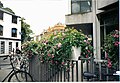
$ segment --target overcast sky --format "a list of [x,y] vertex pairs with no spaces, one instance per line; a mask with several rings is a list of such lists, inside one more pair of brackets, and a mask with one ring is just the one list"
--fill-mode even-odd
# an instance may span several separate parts
[[36,35],[40,34],[43,30],[43,29],[47,29],[49,26],[53,26],[59,22],[63,23],[64,25],[65,23],[65,16],[68,12],[68,0],[2,0],[1,2],[3,3],[4,7],[8,7],[12,9],[15,13],[17,15],[25,18],[27,23],[31,26],[31,28]]

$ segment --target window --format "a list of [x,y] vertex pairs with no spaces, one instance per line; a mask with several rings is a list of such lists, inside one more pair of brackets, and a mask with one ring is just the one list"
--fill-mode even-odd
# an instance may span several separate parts
[[9,55],[12,51],[12,42],[9,42]]
[[17,24],[17,16],[12,16],[12,23],[13,23]]
[[[100,30],[101,34],[100,32],[101,46],[105,45],[104,44],[104,41],[102,41],[106,38],[106,34],[107,36],[111,31],[115,30],[119,30],[119,9],[116,9],[111,11],[100,15]],[[101,48],[101,59],[105,59],[105,54],[103,50]],[[103,53],[103,54],[102,55],[102,53]]]
[[3,27],[4,26],[0,25],[0,36],[3,36]]
[[12,37],[17,37],[17,29],[16,28],[12,28],[12,29],[11,33],[12,31]]
[[3,41],[1,41],[1,54],[4,54],[5,52],[5,42]]
[[86,35],[87,35],[89,40],[92,40],[91,45],[93,45],[93,23],[87,23],[83,24],[79,24],[67,25],[67,26],[72,28],[73,26],[76,30],[80,31],[78,30],[82,30],[82,32]]
[[16,42],[16,49],[18,46],[18,42]]
[[0,11],[0,19],[3,20],[3,13],[4,12]]
[[71,2],[72,6],[71,4],[72,8],[72,14],[83,13],[90,12],[91,10],[91,4],[92,0],[72,0]]

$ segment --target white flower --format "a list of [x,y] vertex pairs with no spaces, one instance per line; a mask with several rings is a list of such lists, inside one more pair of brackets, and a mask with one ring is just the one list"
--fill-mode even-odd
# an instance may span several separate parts
[[88,47],[84,48],[87,49],[88,49]]
[[61,43],[58,43],[57,47],[58,46],[59,49],[62,45]]

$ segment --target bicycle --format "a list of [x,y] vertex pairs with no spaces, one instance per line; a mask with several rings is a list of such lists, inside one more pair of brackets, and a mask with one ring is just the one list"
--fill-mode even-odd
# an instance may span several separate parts
[[29,59],[26,57],[28,56],[22,55],[20,61],[20,69],[24,71],[29,72]]
[[22,54],[14,54],[14,62],[13,62],[16,68],[17,68],[23,71],[29,72],[29,60],[26,55],[25,55],[21,53]]
[[32,77],[28,72],[24,71],[21,70],[14,67],[14,63],[12,62],[14,62],[13,58],[14,60],[14,55],[7,55],[3,60],[7,59],[9,57],[11,68],[12,66],[12,69],[8,74],[2,81],[3,83],[8,77],[8,82],[33,82],[33,78]]
[[[84,79],[87,79],[87,81],[106,81],[106,80],[99,80],[98,75],[94,73],[86,72],[83,73]],[[116,74],[117,75],[113,75],[116,73],[112,73],[110,74],[104,74],[104,76],[120,76]],[[115,81],[113,80],[111,80],[111,81]],[[108,79],[107,82],[108,81],[109,81]],[[91,79],[92,80],[90,80],[90,79]],[[94,79],[95,80],[93,80],[93,79]]]

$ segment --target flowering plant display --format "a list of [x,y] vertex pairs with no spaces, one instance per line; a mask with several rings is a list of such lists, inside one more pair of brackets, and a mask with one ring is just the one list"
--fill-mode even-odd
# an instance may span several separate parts
[[36,56],[36,47],[38,46],[37,42],[33,41],[29,42],[25,42],[23,45],[22,43],[22,54],[23,52],[25,56],[26,55],[30,60],[35,54]]
[[111,33],[107,35],[105,41],[104,39],[104,44],[103,48],[105,52],[105,57],[108,61],[108,67],[110,68],[111,67],[115,68],[118,67],[119,63],[118,64],[119,56],[119,43],[120,45],[119,38],[119,31],[117,30],[113,30],[115,31],[109,32]]
[[[63,31],[58,32],[56,31],[52,32],[46,36],[43,36],[40,41],[36,42],[35,46],[32,44],[30,44],[30,47],[33,47],[30,49],[35,49],[31,51],[34,52],[38,55],[40,60],[42,63],[46,62],[50,64],[51,65],[64,65],[68,59],[71,59],[72,51],[72,46],[79,47],[81,47],[81,57],[87,57],[87,58],[92,56],[93,54],[93,47],[91,46],[91,42],[92,41],[88,40],[87,36],[86,36],[81,32],[83,31],[78,31],[75,29],[71,28],[67,28]],[[29,48],[29,47],[28,45],[25,49]],[[35,47],[36,45],[37,43],[37,47]]]

